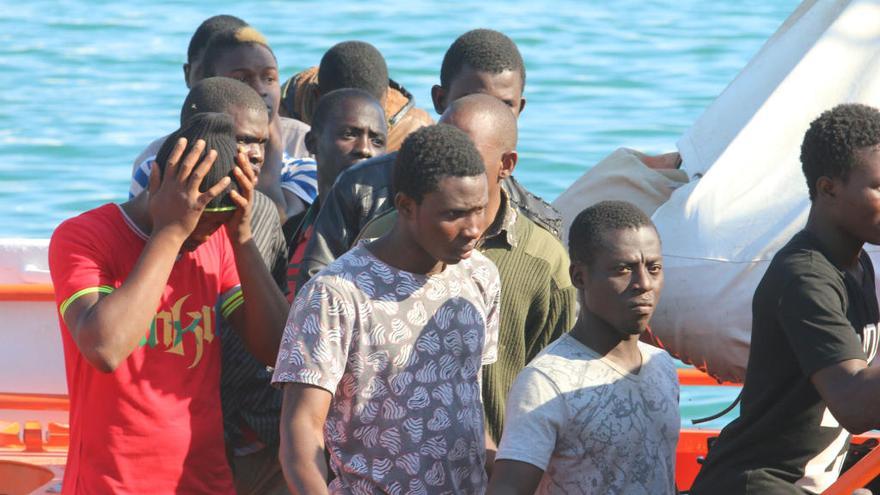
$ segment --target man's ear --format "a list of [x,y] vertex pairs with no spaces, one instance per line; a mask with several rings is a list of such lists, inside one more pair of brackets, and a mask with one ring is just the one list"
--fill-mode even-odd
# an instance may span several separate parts
[[519,108],[518,115],[522,113],[526,105],[526,99],[525,97],[521,97]]
[[315,156],[317,148],[316,143],[317,137],[312,129],[305,134],[304,142],[307,150],[311,155]]
[[511,151],[504,153],[501,158],[501,166],[499,170],[499,179],[504,179],[512,175],[518,161],[518,154],[516,150],[511,150]]
[[447,106],[446,97],[446,90],[439,85],[434,85],[431,90],[431,95],[435,111],[439,115],[443,114]]
[[823,196],[833,198],[836,196],[838,187],[840,183],[840,180],[836,178],[832,178],[825,176],[820,176],[816,182],[816,194],[818,198]]
[[584,289],[587,275],[588,277],[587,267],[583,263],[579,262],[571,261],[569,268],[569,272],[572,284],[576,289],[580,290]]
[[416,214],[417,204],[413,198],[403,193],[399,192],[395,194],[394,203],[400,217],[406,220],[413,220]]
[[183,68],[184,78],[186,86],[189,90],[190,84],[189,80],[190,76],[190,71],[191,67],[189,63],[184,63],[182,67]]

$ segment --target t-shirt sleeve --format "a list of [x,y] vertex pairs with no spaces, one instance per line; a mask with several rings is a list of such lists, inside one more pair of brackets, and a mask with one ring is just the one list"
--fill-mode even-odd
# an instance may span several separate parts
[[866,358],[858,336],[847,317],[845,309],[846,295],[843,285],[820,273],[804,272],[793,277],[783,289],[778,308],[778,317],[782,328],[804,374],[809,377],[817,371],[845,360]]
[[237,309],[243,305],[244,297],[241,290],[240,281],[231,244],[225,230],[225,225],[222,229],[223,240],[219,245],[221,249],[220,254],[220,298],[219,302],[223,318],[228,318]]
[[76,222],[69,221],[60,225],[53,234],[49,246],[49,266],[59,311],[62,317],[70,304],[84,295],[94,293],[111,293],[115,288],[113,279],[107,269],[106,254],[89,227]]
[[486,335],[481,364],[486,365],[491,364],[497,361],[500,317],[501,293],[501,284],[498,272],[494,265],[491,266],[486,294],[487,300],[486,327]]
[[150,155],[137,163],[135,163],[132,173],[132,177],[129,194],[129,199],[133,198],[139,194],[147,188],[149,184],[149,178],[151,173],[152,165],[155,159],[155,155]]
[[317,166],[315,160],[307,158],[291,158],[285,155],[282,167],[280,181],[280,187],[291,192],[301,199],[307,205],[313,203],[318,193],[317,186]]
[[294,301],[283,334],[272,381],[276,385],[293,382],[317,386],[326,389],[333,395],[345,369],[352,337],[352,310],[336,290],[319,278],[306,284]]
[[514,460],[531,464],[543,470],[547,468],[556,444],[558,436],[567,416],[563,399],[554,383],[541,371],[531,367],[523,369],[517,377],[508,395],[504,429],[496,457],[496,461],[501,459]]

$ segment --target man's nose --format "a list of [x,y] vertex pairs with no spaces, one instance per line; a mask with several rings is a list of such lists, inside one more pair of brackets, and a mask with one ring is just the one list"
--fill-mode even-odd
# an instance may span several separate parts
[[466,237],[471,238],[478,238],[482,235],[485,225],[485,221],[483,213],[475,213],[468,215],[466,220],[467,224],[461,233]]
[[638,290],[641,292],[647,292],[652,290],[655,288],[656,282],[655,277],[649,272],[648,267],[644,265],[641,265],[633,271],[633,277],[631,283],[634,289]]
[[371,141],[368,136],[360,136],[357,140],[353,149],[354,155],[360,158],[370,158],[375,155],[375,151],[373,148]]

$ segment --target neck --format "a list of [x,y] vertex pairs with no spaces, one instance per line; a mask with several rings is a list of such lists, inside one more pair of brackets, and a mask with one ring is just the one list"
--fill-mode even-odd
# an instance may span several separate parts
[[499,187],[493,191],[490,191],[486,211],[487,226],[486,229],[487,231],[494,227],[497,222],[501,221],[499,217],[499,212],[501,211],[502,201],[502,194],[500,184]]
[[390,232],[368,245],[371,252],[383,262],[395,268],[412,273],[430,275],[442,272],[446,264],[434,258],[418,245],[406,229],[401,226],[399,219]]
[[638,348],[639,334],[627,335],[618,331],[583,307],[579,316],[570,333],[577,340],[601,356],[605,357],[632,373],[638,373],[641,365],[641,354]]
[[834,265],[842,270],[851,270],[859,267],[859,255],[863,246],[864,242],[855,238],[843,230],[826,215],[823,215],[813,204],[811,208],[805,229],[817,238],[821,244],[824,251]]
[[147,191],[142,193],[122,204],[120,206],[134,224],[144,233],[150,235],[152,228],[152,220],[149,213],[149,200]]

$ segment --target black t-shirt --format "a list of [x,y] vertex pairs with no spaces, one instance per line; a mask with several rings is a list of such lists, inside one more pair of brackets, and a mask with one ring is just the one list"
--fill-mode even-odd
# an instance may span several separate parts
[[740,417],[724,428],[690,492],[697,495],[742,494],[819,493],[837,478],[850,437],[832,416],[810,380],[813,373],[831,365],[850,359],[872,360],[877,350],[878,307],[874,286],[874,272],[869,257],[862,251],[859,259],[865,275],[861,281],[835,267],[823,253],[818,240],[807,231],[801,231],[775,255],[753,298],[753,325],[750,353],[742,395]]

